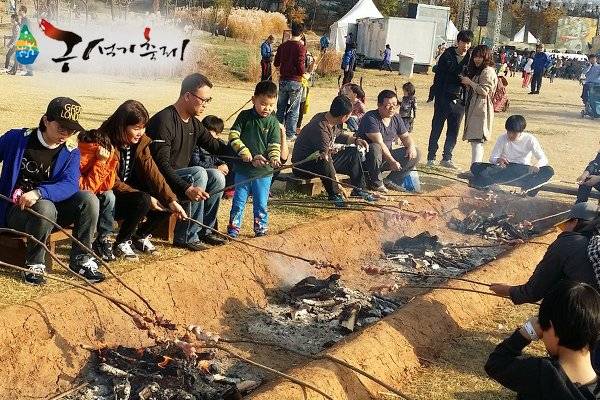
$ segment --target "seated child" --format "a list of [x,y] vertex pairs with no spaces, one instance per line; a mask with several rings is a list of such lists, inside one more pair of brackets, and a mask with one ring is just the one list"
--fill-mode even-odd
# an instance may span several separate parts
[[[237,237],[241,228],[246,202],[250,193],[253,197],[254,229],[256,236],[263,236],[267,233],[268,217],[267,206],[273,169],[280,166],[281,144],[281,131],[278,120],[272,112],[276,106],[277,96],[277,85],[270,81],[262,81],[257,84],[252,99],[254,105],[252,109],[242,111],[238,116],[229,133],[229,141],[231,146],[241,158],[241,162],[236,162],[234,179],[236,188],[233,200],[228,229],[228,234],[233,237]],[[245,183],[241,183],[253,178],[257,178]]]
[[577,180],[579,187],[577,196],[576,203],[587,202],[589,198],[592,188],[600,191],[600,150],[597,154],[595,159],[590,162],[581,176]]
[[406,82],[402,87],[403,92],[403,96],[401,102],[399,106],[399,114],[409,132],[412,132],[413,128],[414,119],[416,118],[416,111],[417,107],[415,93],[415,89],[414,85],[410,82]]
[[[505,387],[517,393],[517,398],[521,400],[536,399],[552,400],[587,399],[600,399],[600,387],[597,375],[592,366],[591,351],[596,344],[600,334],[600,296],[593,287],[588,284],[562,280],[551,293],[543,299],[537,318],[531,318],[519,329],[497,346],[486,363],[485,370],[488,375]],[[538,339],[542,340],[550,357],[537,357],[523,355],[522,350],[532,342]]]
[[365,93],[359,85],[351,83],[346,83],[348,84],[343,85],[339,93],[349,98],[352,104],[352,112],[349,119],[346,123],[349,130],[353,132],[357,131],[361,119],[366,112],[365,103]]
[[[487,188],[495,184],[510,184],[520,186],[530,196],[535,196],[542,185],[554,175],[554,171],[548,164],[548,160],[538,140],[531,134],[524,131],[526,127],[526,119],[520,115],[512,115],[507,119],[505,124],[506,132],[498,138],[490,157],[490,163],[473,163],[471,167],[472,178],[470,182],[474,187]],[[537,162],[532,164],[532,156],[536,158]]]
[[[210,154],[196,145],[192,154],[189,167],[198,166],[208,169],[217,169],[226,176],[226,187],[233,185],[232,163],[228,163],[217,157]],[[213,137],[218,138],[218,135],[222,133],[224,129],[224,121],[218,117],[213,115],[207,115],[202,121],[202,123],[206,129],[210,132]],[[233,196],[234,189],[232,188],[223,192],[223,197],[230,198]]]

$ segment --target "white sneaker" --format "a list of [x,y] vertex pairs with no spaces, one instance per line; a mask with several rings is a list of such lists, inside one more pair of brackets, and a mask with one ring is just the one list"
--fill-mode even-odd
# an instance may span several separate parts
[[156,251],[156,247],[149,241],[152,237],[151,233],[143,238],[137,239],[133,243],[135,248],[143,253],[145,253],[150,254]]
[[118,257],[123,257],[128,260],[135,261],[139,260],[138,256],[137,255],[133,250],[131,246],[132,242],[131,240],[128,241],[116,244],[115,255],[120,256]]
[[32,264],[25,267],[28,268],[29,272],[23,272],[23,276],[24,280],[27,284],[34,285],[39,285],[44,283],[45,279],[43,275],[40,275],[45,273],[45,264]]

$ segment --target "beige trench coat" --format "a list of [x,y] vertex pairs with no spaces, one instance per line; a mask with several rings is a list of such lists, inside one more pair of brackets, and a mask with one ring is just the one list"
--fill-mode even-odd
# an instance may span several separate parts
[[472,78],[472,82],[467,88],[467,102],[465,114],[465,125],[464,129],[463,140],[482,140],[486,141],[490,139],[494,115],[494,111],[492,99],[497,86],[498,79],[494,68],[488,66],[483,69],[481,74]]

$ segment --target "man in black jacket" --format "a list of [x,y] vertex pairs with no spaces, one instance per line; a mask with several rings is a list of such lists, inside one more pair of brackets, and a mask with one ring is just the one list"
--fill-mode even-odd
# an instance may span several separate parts
[[598,289],[598,284],[593,267],[588,257],[588,246],[593,230],[589,229],[590,222],[598,217],[598,205],[591,202],[575,204],[570,211],[569,218],[562,226],[563,231],[549,247],[527,283],[514,286],[498,283],[491,284],[490,289],[496,293],[510,298],[514,304],[532,303],[541,300],[559,282],[564,279],[587,283]]
[[[153,116],[147,124],[146,132],[154,141],[151,150],[156,163],[173,191],[184,201],[183,206],[188,216],[212,228],[215,226],[219,206],[225,184],[225,176],[217,170],[195,166],[189,167],[195,145],[211,154],[219,155],[232,154],[225,143],[213,137],[196,117],[202,114],[211,99],[212,83],[203,75],[196,73],[184,78],[178,100]],[[201,228],[198,224],[185,220],[179,220],[175,228],[174,245],[194,251],[204,250],[210,245],[224,244],[224,240],[209,230]]]
[[470,30],[460,31],[457,37],[457,45],[449,48],[439,57],[435,70],[434,81],[428,101],[435,98],[431,132],[429,140],[427,166],[434,166],[438,147],[438,142],[445,123],[447,123],[446,137],[440,166],[456,169],[452,161],[452,152],[457,140],[459,128],[464,115],[463,94],[463,88],[461,84],[460,76],[468,65],[470,58],[470,50],[473,34]]

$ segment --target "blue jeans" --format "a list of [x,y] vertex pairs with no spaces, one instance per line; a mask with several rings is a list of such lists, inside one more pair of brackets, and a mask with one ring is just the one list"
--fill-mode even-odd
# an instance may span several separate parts
[[299,81],[280,81],[276,115],[279,122],[285,125],[286,133],[287,137],[290,138],[294,137],[296,132],[297,122],[299,118],[301,98],[302,98],[302,87]]
[[[195,166],[176,170],[177,174],[193,186],[201,188],[209,193],[222,190],[225,186],[225,175],[216,169],[204,169],[203,167]],[[208,200],[199,202],[191,201],[185,201],[181,204],[189,217],[198,221],[212,228],[214,227],[217,219],[217,214],[223,192],[218,193],[210,196]],[[206,235],[211,231],[201,227],[197,224],[186,220],[179,220],[176,224],[174,234],[174,244],[180,244],[193,243],[201,240]]]
[[[228,234],[234,237],[238,236],[241,228],[245,207],[249,194],[252,194],[253,198],[254,232],[257,234],[263,234],[267,232],[268,218],[267,206],[272,176],[268,176],[262,178],[256,179],[250,182],[236,186],[235,193],[232,202],[232,208],[230,214],[230,221],[228,227]],[[240,182],[248,179],[248,176],[236,173],[234,180],[236,185]]]
[[106,240],[109,235],[113,233],[114,225],[115,196],[112,190],[110,190],[96,195],[99,201],[99,214],[97,230],[97,240],[99,241]]

